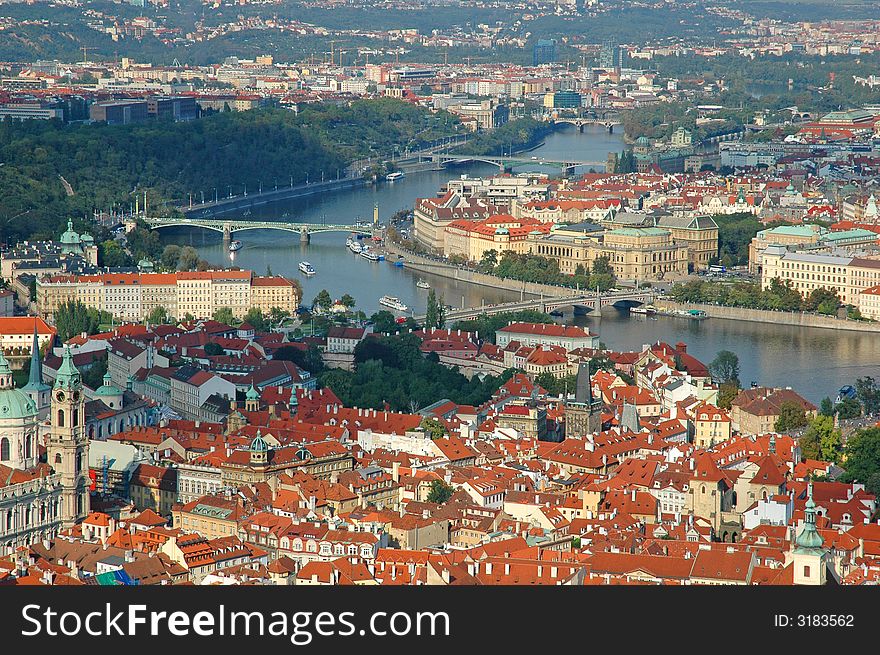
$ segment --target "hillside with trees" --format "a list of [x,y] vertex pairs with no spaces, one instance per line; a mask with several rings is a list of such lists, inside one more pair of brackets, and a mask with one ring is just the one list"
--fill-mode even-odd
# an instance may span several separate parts
[[[242,193],[246,187],[253,192],[259,187],[283,186],[342,175],[349,162],[360,158],[390,155],[396,145],[414,148],[459,130],[458,120],[447,114],[434,115],[412,104],[392,99],[355,101],[344,107],[328,104],[309,106],[296,113],[279,109],[217,113],[189,123],[157,122],[123,126],[93,125],[66,125],[41,121],[0,123],[0,229],[0,241],[56,238],[69,218],[81,232],[91,229],[85,219],[95,208],[127,210],[146,194],[150,214],[169,214],[192,195],[196,199]],[[61,177],[69,183],[74,194],[67,194]]]

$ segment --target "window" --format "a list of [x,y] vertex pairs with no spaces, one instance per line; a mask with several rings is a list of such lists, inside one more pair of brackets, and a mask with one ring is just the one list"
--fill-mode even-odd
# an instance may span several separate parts
[[810,566],[806,565],[805,564],[803,571],[803,575],[806,579],[810,577]]
[[57,413],[57,427],[64,427],[64,410],[60,409],[59,409]]
[[4,437],[0,442],[0,461],[8,461],[10,458],[10,443],[8,438]]

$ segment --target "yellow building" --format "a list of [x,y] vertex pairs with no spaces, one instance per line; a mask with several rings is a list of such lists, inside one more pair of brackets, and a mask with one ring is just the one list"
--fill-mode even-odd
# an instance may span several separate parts
[[699,448],[707,448],[730,439],[732,433],[730,416],[727,411],[709,404],[705,404],[697,408],[694,419],[695,432],[694,437],[694,444]]
[[868,288],[880,284],[880,260],[833,255],[792,252],[781,246],[766,247],[763,253],[761,282],[763,288],[767,288],[775,278],[789,284],[806,298],[814,289],[825,288],[836,291],[842,303],[857,305],[860,299],[860,292]]
[[189,314],[196,318],[210,318],[217,309],[229,307],[235,316],[243,317],[251,307],[258,307],[266,314],[275,306],[288,313],[295,312],[300,301],[298,288],[295,283],[282,277],[256,277],[251,271],[227,270],[169,273],[137,273],[90,275],[86,276],[64,275],[49,276],[37,279],[37,307],[41,317],[52,318],[61,303],[71,300],[79,300],[88,307],[109,313],[123,320],[142,321],[157,307],[164,307],[169,316],[179,318]]
[[694,270],[700,270],[708,268],[710,260],[718,254],[718,226],[710,216],[691,216],[687,217],[671,216],[664,216],[657,220],[656,227],[669,230],[675,243],[687,244],[689,269]]
[[465,257],[470,261],[480,261],[486,251],[495,250],[500,256],[502,252],[510,251],[521,254],[529,251],[528,238],[549,234],[551,226],[534,219],[518,219],[508,214],[497,214],[485,220],[476,221],[463,219],[454,221],[446,226],[444,253],[447,257],[456,255]]

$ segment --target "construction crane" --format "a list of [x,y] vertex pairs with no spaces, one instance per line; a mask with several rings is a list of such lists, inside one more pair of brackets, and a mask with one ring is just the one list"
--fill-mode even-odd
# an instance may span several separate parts
[[96,47],[92,47],[82,46],[81,49],[83,56],[82,62],[80,63],[86,63],[88,62],[87,55],[87,51],[93,51],[97,49]]

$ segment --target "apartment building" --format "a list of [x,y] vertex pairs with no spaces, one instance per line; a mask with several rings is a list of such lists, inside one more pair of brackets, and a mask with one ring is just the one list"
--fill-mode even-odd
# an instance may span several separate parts
[[763,251],[761,283],[763,288],[767,288],[775,278],[789,284],[805,297],[815,289],[824,288],[836,290],[843,304],[859,304],[861,291],[880,284],[880,260],[830,254],[817,254],[788,251],[784,246],[769,246]]
[[278,276],[255,277],[251,271],[232,270],[167,273],[109,273],[94,275],[51,275],[37,279],[37,307],[41,316],[51,319],[62,303],[77,299],[88,307],[108,312],[118,319],[142,322],[156,307],[164,307],[169,316],[183,317],[188,314],[196,318],[210,318],[217,309],[228,307],[238,317],[244,316],[251,307],[257,307],[267,314],[274,306],[292,314],[297,308],[299,303],[299,288],[294,282]]

